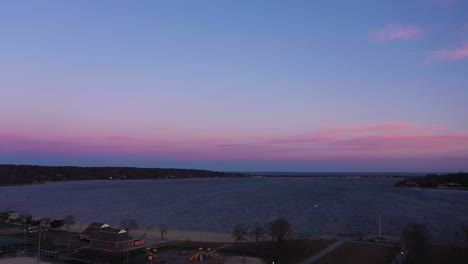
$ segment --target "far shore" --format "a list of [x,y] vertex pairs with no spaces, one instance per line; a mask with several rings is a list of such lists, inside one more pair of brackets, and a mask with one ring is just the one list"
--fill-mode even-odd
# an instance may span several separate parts
[[358,178],[356,179],[363,178],[373,178],[377,179],[382,178],[407,178],[411,176],[391,175],[346,175],[346,173],[343,173],[343,175],[285,175],[260,175],[252,174],[251,177],[256,177],[277,178],[336,178],[340,179],[345,178]]
[[1,184],[0,186],[4,187],[15,186],[35,185],[46,184],[56,183],[67,182],[102,182],[123,181],[146,181],[150,180],[153,181],[174,180],[179,180],[200,179],[225,179],[230,178],[228,179],[239,178],[251,178],[255,176],[240,177],[228,176],[224,176],[222,177],[202,177],[180,178],[160,178],[154,179],[150,178],[146,179],[98,179],[76,180],[64,180],[54,181],[40,182],[32,183],[10,184]]
[[17,186],[33,185],[46,184],[66,182],[98,182],[121,181],[140,181],[149,180],[153,181],[168,180],[178,180],[201,179],[229,179],[252,178],[324,178],[347,179],[371,179],[394,178],[407,178],[410,176],[386,175],[376,176],[364,175],[360,176],[352,175],[349,176],[345,175],[255,175],[254,174],[241,177],[230,176],[216,177],[201,177],[179,178],[171,178],[169,177],[153,179],[154,178],[142,179],[97,179],[75,180],[66,180],[52,181],[29,183],[7,184],[1,184],[2,187]]
[[423,189],[428,190],[426,189],[439,190],[457,190],[468,191],[468,188],[464,187],[429,187],[411,186],[397,186],[397,188],[414,189]]

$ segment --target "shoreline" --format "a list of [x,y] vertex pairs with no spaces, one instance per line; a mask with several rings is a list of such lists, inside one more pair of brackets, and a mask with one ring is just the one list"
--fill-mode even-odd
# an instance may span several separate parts
[[421,189],[438,190],[453,190],[468,191],[468,188],[462,187],[452,187],[448,188],[432,187],[426,187],[408,186],[395,186],[395,188],[399,188],[414,189]]
[[116,180],[112,179],[113,180],[107,179],[97,179],[75,180],[68,180],[50,181],[42,183],[30,183],[8,184],[0,184],[1,187],[22,186],[29,185],[41,185],[54,183],[69,182],[94,182],[101,181],[99,182],[130,181],[152,180],[156,181],[165,180],[179,180],[200,179],[224,179],[231,178],[229,179],[236,178],[253,178],[253,176],[236,177],[232,176],[227,176],[225,177],[205,177],[175,178],[171,178],[165,177],[167,178],[150,179],[152,178],[144,179],[120,179]]
[[[236,242],[232,234],[225,232],[200,231],[186,230],[168,229],[164,236],[164,239],[161,238],[160,229],[158,228],[145,227],[141,227],[135,230],[129,231],[129,234],[135,238],[141,238],[147,241],[159,242],[164,241],[179,241],[202,242],[208,242],[229,243]],[[89,223],[84,223],[80,222],[70,226],[70,232],[81,233],[91,224]],[[62,231],[66,231],[66,227],[64,225],[59,229]],[[117,225],[114,225],[108,224],[114,228],[121,228]]]
[[356,175],[251,175],[251,177],[266,178],[326,178],[347,179],[374,179],[395,178],[407,178],[411,176],[403,176],[393,175],[395,176],[389,175],[374,176],[360,175],[362,176]]

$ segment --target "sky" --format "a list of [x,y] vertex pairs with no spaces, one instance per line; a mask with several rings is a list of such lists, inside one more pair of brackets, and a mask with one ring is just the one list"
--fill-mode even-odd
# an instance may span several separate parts
[[207,169],[227,171],[268,171],[373,172],[378,171],[407,172],[468,171],[468,0],[310,1],[241,0],[231,1],[197,0],[125,1],[95,0],[65,1],[6,0],[0,2],[0,164],[167,167]]

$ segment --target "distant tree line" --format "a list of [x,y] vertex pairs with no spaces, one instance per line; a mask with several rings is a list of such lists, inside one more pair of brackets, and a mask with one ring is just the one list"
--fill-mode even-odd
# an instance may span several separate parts
[[63,226],[66,225],[68,232],[70,225],[75,224],[75,218],[73,215],[69,215],[62,219],[52,219],[47,217],[43,218],[35,218],[30,214],[25,212],[21,212],[17,217],[13,218],[11,217],[11,213],[15,211],[6,210],[0,212],[0,222],[15,224],[18,224],[27,227],[31,227],[38,226],[42,224],[47,228],[58,229]]
[[56,181],[85,180],[115,180],[138,179],[160,179],[183,178],[203,178],[226,177],[247,177],[247,174],[235,173],[227,173],[215,171],[184,169],[147,168],[125,167],[85,167],[63,166],[44,166],[22,165],[0,165],[0,185],[6,185],[40,183]]
[[[31,232],[37,231],[40,226],[42,231],[46,231],[49,229],[58,229],[65,225],[68,233],[68,249],[70,249],[71,234],[70,229],[71,226],[76,223],[76,218],[72,215],[68,215],[61,219],[52,219],[47,217],[36,219],[30,214],[26,212],[22,212],[15,218],[11,218],[11,214],[15,211],[10,210],[0,211],[0,222],[14,224],[22,226],[26,238],[26,233]],[[45,239],[46,232],[42,232],[41,239]]]
[[435,188],[439,187],[454,188],[468,188],[468,173],[459,172],[461,173],[447,174],[443,175],[433,174],[429,174],[425,176],[413,177],[396,182],[395,185],[397,187],[416,187]]

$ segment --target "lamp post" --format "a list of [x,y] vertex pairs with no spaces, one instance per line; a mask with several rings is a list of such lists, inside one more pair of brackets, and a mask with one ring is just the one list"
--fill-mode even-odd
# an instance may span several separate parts
[[23,253],[25,252],[26,246],[26,233],[27,231],[26,220],[24,217],[22,220],[23,224],[24,236],[24,244]]
[[381,217],[379,213],[378,217],[378,221],[379,233],[379,239],[381,239],[382,238],[381,233]]
[[38,227],[38,251],[37,260],[37,264],[40,264],[40,255],[41,239],[41,231],[43,223],[42,221],[41,221]]

